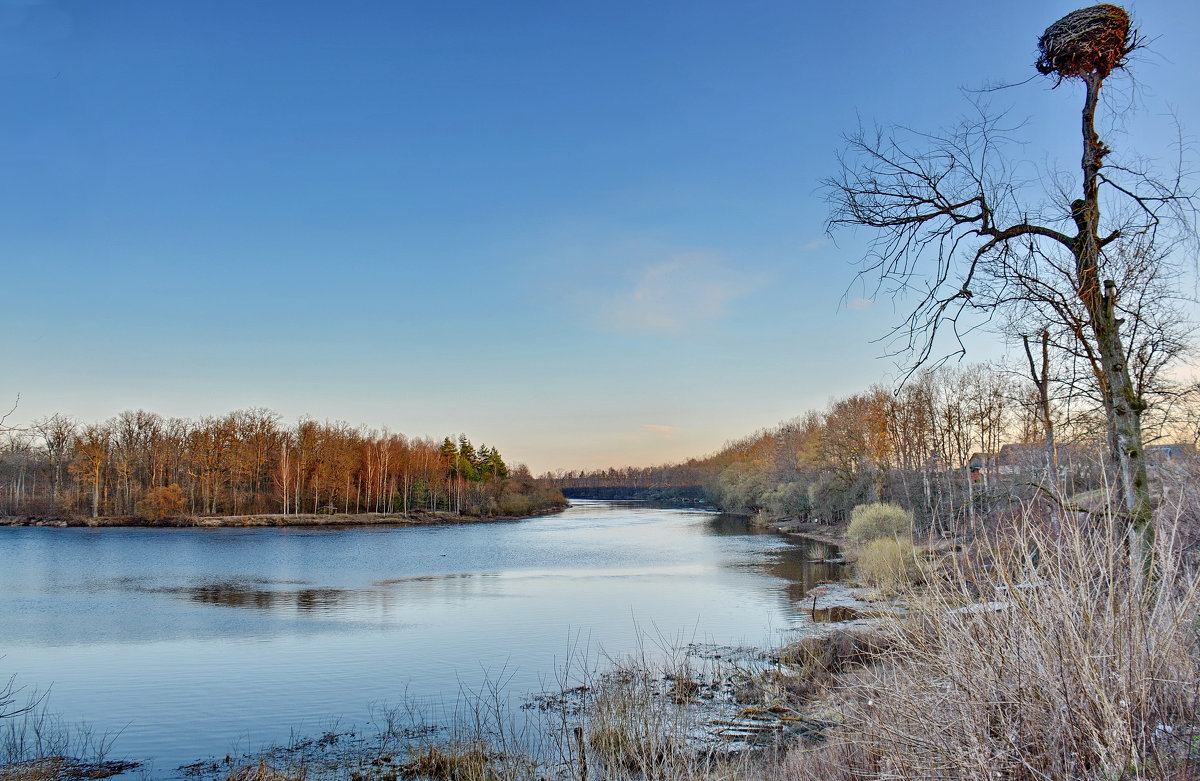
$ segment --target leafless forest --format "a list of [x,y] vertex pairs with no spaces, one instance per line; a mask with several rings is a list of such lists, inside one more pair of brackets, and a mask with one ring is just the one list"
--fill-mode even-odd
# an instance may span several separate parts
[[8,431],[4,438],[0,514],[57,517],[66,515],[138,517],[153,520],[180,515],[203,515],[450,512],[471,515],[523,515],[552,507],[561,498],[536,486],[523,464],[510,468],[496,449],[485,445],[475,447],[465,435],[436,440],[311,420],[285,427],[277,414],[260,408],[200,419],[166,418],[143,410],[125,412],[106,422],[85,424],[59,414]]
[[[710,499],[725,510],[832,523],[844,522],[855,505],[890,500],[911,509],[922,528],[958,531],[980,516],[1038,496],[1054,502],[1105,486],[1105,416],[1095,401],[1064,382],[1056,386],[1050,423],[1055,437],[1048,443],[1036,384],[1015,369],[984,365],[965,365],[921,372],[896,393],[880,384],[830,403],[824,410],[814,411],[731,442],[711,456],[648,468],[633,467],[554,472],[544,479],[565,490],[603,486],[679,489],[702,485]],[[1189,467],[1195,452],[1198,408],[1185,388],[1159,394],[1145,414],[1151,472]]]

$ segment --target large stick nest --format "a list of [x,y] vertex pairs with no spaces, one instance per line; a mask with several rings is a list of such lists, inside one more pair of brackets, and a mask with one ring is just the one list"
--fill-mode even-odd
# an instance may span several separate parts
[[1041,55],[1035,65],[1041,74],[1057,73],[1060,78],[1083,77],[1093,73],[1105,78],[1115,69],[1122,66],[1125,58],[1136,46],[1136,33],[1131,30],[1129,16],[1122,8],[1109,4],[1101,4],[1073,11],[1050,26],[1039,39],[1038,44]]

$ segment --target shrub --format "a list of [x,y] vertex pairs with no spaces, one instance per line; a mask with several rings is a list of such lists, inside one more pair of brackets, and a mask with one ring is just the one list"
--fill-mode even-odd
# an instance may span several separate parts
[[788,482],[779,485],[764,495],[763,502],[771,513],[779,516],[798,515],[810,509],[807,484],[799,482]]
[[759,461],[734,462],[721,472],[716,483],[710,489],[716,503],[723,509],[730,512],[749,513],[756,512],[764,506],[764,496],[774,487],[767,465]]
[[154,488],[147,492],[137,506],[138,516],[151,520],[159,520],[180,515],[183,511],[185,506],[185,498],[179,485],[173,484]]
[[501,495],[497,505],[500,514],[508,516],[520,516],[530,513],[533,509],[533,503],[528,495],[509,490],[505,490]]
[[855,573],[864,584],[885,590],[894,590],[904,584],[915,582],[918,578],[919,572],[915,548],[907,539],[892,537],[872,540],[859,551]]
[[847,537],[856,542],[862,543],[889,537],[893,538],[909,535],[912,523],[912,514],[900,506],[892,503],[873,503],[855,506],[852,512],[851,521],[846,532]]

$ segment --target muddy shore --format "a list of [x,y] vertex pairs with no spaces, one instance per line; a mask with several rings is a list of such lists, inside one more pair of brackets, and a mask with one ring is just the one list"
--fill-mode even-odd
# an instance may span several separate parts
[[808,523],[793,521],[772,521],[767,526],[778,532],[789,535],[803,537],[836,546],[843,549],[853,547],[853,543],[844,536],[845,525],[833,526],[824,524]]

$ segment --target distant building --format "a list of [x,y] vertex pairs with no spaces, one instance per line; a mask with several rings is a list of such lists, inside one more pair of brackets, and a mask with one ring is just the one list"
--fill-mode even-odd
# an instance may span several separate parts
[[[1003,445],[995,458],[995,470],[997,474],[1012,475],[1038,473],[1044,472],[1046,468],[1046,449],[1043,443],[1015,443]],[[1098,456],[1094,450],[1084,446],[1069,444],[1059,444],[1056,449],[1059,476],[1064,477],[1071,473],[1080,474],[1095,464]]]
[[970,478],[972,482],[986,482],[986,478],[988,474],[993,468],[996,462],[996,454],[986,453],[973,453],[969,459],[968,466],[970,473]]
[[1150,445],[1145,447],[1146,458],[1148,467],[1152,468],[1196,459],[1199,454],[1195,445],[1188,443],[1173,443]]
[[[1026,473],[1033,471],[1046,469],[1046,450],[1044,445],[1040,443],[1015,443],[1003,445],[996,457],[996,473],[1008,475]],[[1062,466],[1062,457],[1060,448],[1060,469]]]

